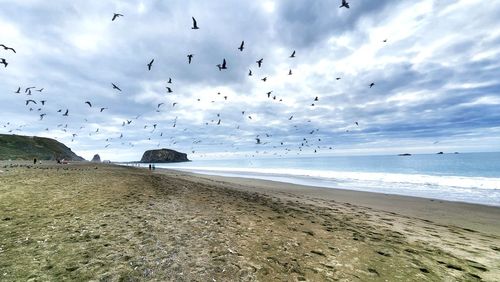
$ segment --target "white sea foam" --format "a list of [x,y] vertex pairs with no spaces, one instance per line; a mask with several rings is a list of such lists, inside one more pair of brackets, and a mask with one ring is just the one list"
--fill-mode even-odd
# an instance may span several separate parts
[[418,174],[379,173],[363,172],[328,171],[324,170],[289,169],[264,168],[223,168],[201,167],[190,167],[188,168],[173,168],[178,170],[193,171],[214,174],[228,174],[256,176],[287,177],[314,178],[318,180],[323,180],[337,182],[340,184],[344,182],[362,182],[394,184],[408,184],[426,186],[437,186],[461,188],[468,188],[491,189],[496,190],[500,189],[500,178],[475,177],[455,176],[442,176]]

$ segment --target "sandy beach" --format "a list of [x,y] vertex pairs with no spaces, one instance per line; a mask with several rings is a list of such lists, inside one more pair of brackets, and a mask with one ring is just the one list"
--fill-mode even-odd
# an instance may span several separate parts
[[417,198],[302,186],[269,181],[199,175],[167,170],[150,171],[139,168],[87,163],[64,165],[47,164],[39,165],[2,163],[0,167],[0,281],[58,281],[62,280],[105,281],[409,281],[497,281],[500,273],[500,208]]

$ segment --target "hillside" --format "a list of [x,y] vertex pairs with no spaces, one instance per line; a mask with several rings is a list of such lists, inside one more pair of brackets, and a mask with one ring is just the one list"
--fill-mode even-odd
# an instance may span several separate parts
[[34,158],[41,160],[56,160],[57,158],[75,161],[83,161],[84,159],[73,152],[65,145],[53,139],[41,137],[30,136],[10,135],[0,134],[0,160],[31,160]]

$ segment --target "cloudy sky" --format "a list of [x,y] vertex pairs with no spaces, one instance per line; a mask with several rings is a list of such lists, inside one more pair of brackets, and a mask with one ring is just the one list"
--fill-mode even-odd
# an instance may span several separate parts
[[[191,159],[247,156],[353,154],[431,153],[439,151],[500,151],[500,2],[472,0],[413,0],[393,1],[351,0],[349,9],[339,8],[341,0],[163,1],[158,0],[126,1],[0,0],[0,44],[15,48],[16,53],[0,48],[0,58],[5,58],[9,66],[0,65],[0,133],[43,136],[58,139],[87,160],[98,152],[104,160],[138,160],[146,149],[170,148],[189,153]],[[218,71],[217,65],[227,60],[227,70]],[[192,31],[192,17],[196,18],[200,29]],[[114,12],[125,15],[111,22]],[[189,65],[187,54],[195,54]],[[154,62],[149,72],[147,65],[153,58]],[[256,63],[261,57],[263,61],[261,69]],[[243,52],[237,49],[244,39]],[[122,91],[112,88],[115,83]]]

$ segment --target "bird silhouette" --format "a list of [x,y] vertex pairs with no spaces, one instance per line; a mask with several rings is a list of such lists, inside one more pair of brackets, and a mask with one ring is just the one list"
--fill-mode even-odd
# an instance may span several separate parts
[[123,14],[115,13],[114,14],[112,18],[112,21],[114,21],[119,17],[123,17],[124,15]]
[[153,59],[146,65],[148,66],[148,70],[150,71],[153,63],[154,61],[154,59]]
[[102,112],[107,109],[109,109],[105,107],[101,107],[100,110],[100,112]]
[[293,115],[289,117],[289,120],[292,120],[293,119]]
[[261,144],[261,140],[259,138],[255,138],[256,140],[256,144]]
[[165,103],[159,103],[157,106],[157,108],[159,108]]
[[46,101],[47,100],[41,100],[40,103],[41,101],[42,105],[45,105]]
[[319,98],[316,96],[314,100],[315,101],[319,101]]
[[172,93],[173,92],[171,88],[170,87],[166,87],[168,93]]
[[67,108],[65,112],[63,115],[64,116],[68,116],[69,111]]
[[191,29],[196,30],[200,28],[198,27],[196,19],[193,17],[192,18],[193,25]]
[[113,83],[111,83],[113,87],[113,89],[115,89],[121,92],[122,91],[118,86]]
[[269,91],[271,92],[267,92],[267,95],[269,99],[270,97],[270,96],[273,91]]
[[34,90],[40,92],[41,92],[45,89],[43,88],[39,89]]
[[224,57],[223,62],[221,68],[222,69],[227,69],[226,63],[226,59]]
[[265,82],[267,81],[267,77],[265,77],[261,79],[264,83]]
[[37,104],[36,101],[32,100],[26,100],[26,104],[24,105],[27,105],[31,102],[35,104]]
[[263,60],[263,58],[262,58],[257,61],[255,62],[257,63],[259,68],[261,67]]
[[4,44],[0,44],[0,47],[3,47],[5,51],[6,50],[10,50],[14,52],[15,53],[16,53],[15,49],[10,47],[5,46]]
[[341,78],[342,77],[337,77],[336,80],[340,80]]
[[339,8],[345,7],[345,8],[349,9],[350,7],[348,2],[346,1],[348,0],[342,0],[341,6]]
[[21,87],[18,87],[18,90],[15,92],[14,93],[20,94]]
[[1,58],[0,59],[0,64],[4,64],[5,69],[6,68],[8,64],[9,63],[5,60],[7,59]]
[[290,68],[288,75],[292,75],[292,70]]
[[88,107],[92,107],[92,105],[90,101],[89,101],[84,102],[90,106]]
[[177,103],[178,102],[174,102],[172,105],[172,107],[176,107],[175,106]]
[[192,59],[194,55],[195,54],[189,54],[187,55],[188,59],[188,63],[191,64]]
[[43,120],[44,116],[46,116],[45,112],[44,114],[40,114],[40,120]]
[[376,84],[372,82],[369,86],[371,88]]
[[294,50],[290,56],[290,58],[295,58],[296,51]]
[[172,83],[172,79],[170,77],[167,83],[171,84]]
[[242,41],[240,47],[239,46],[238,50],[243,51],[244,49],[244,41]]
[[252,70],[249,70],[248,76],[252,76]]

